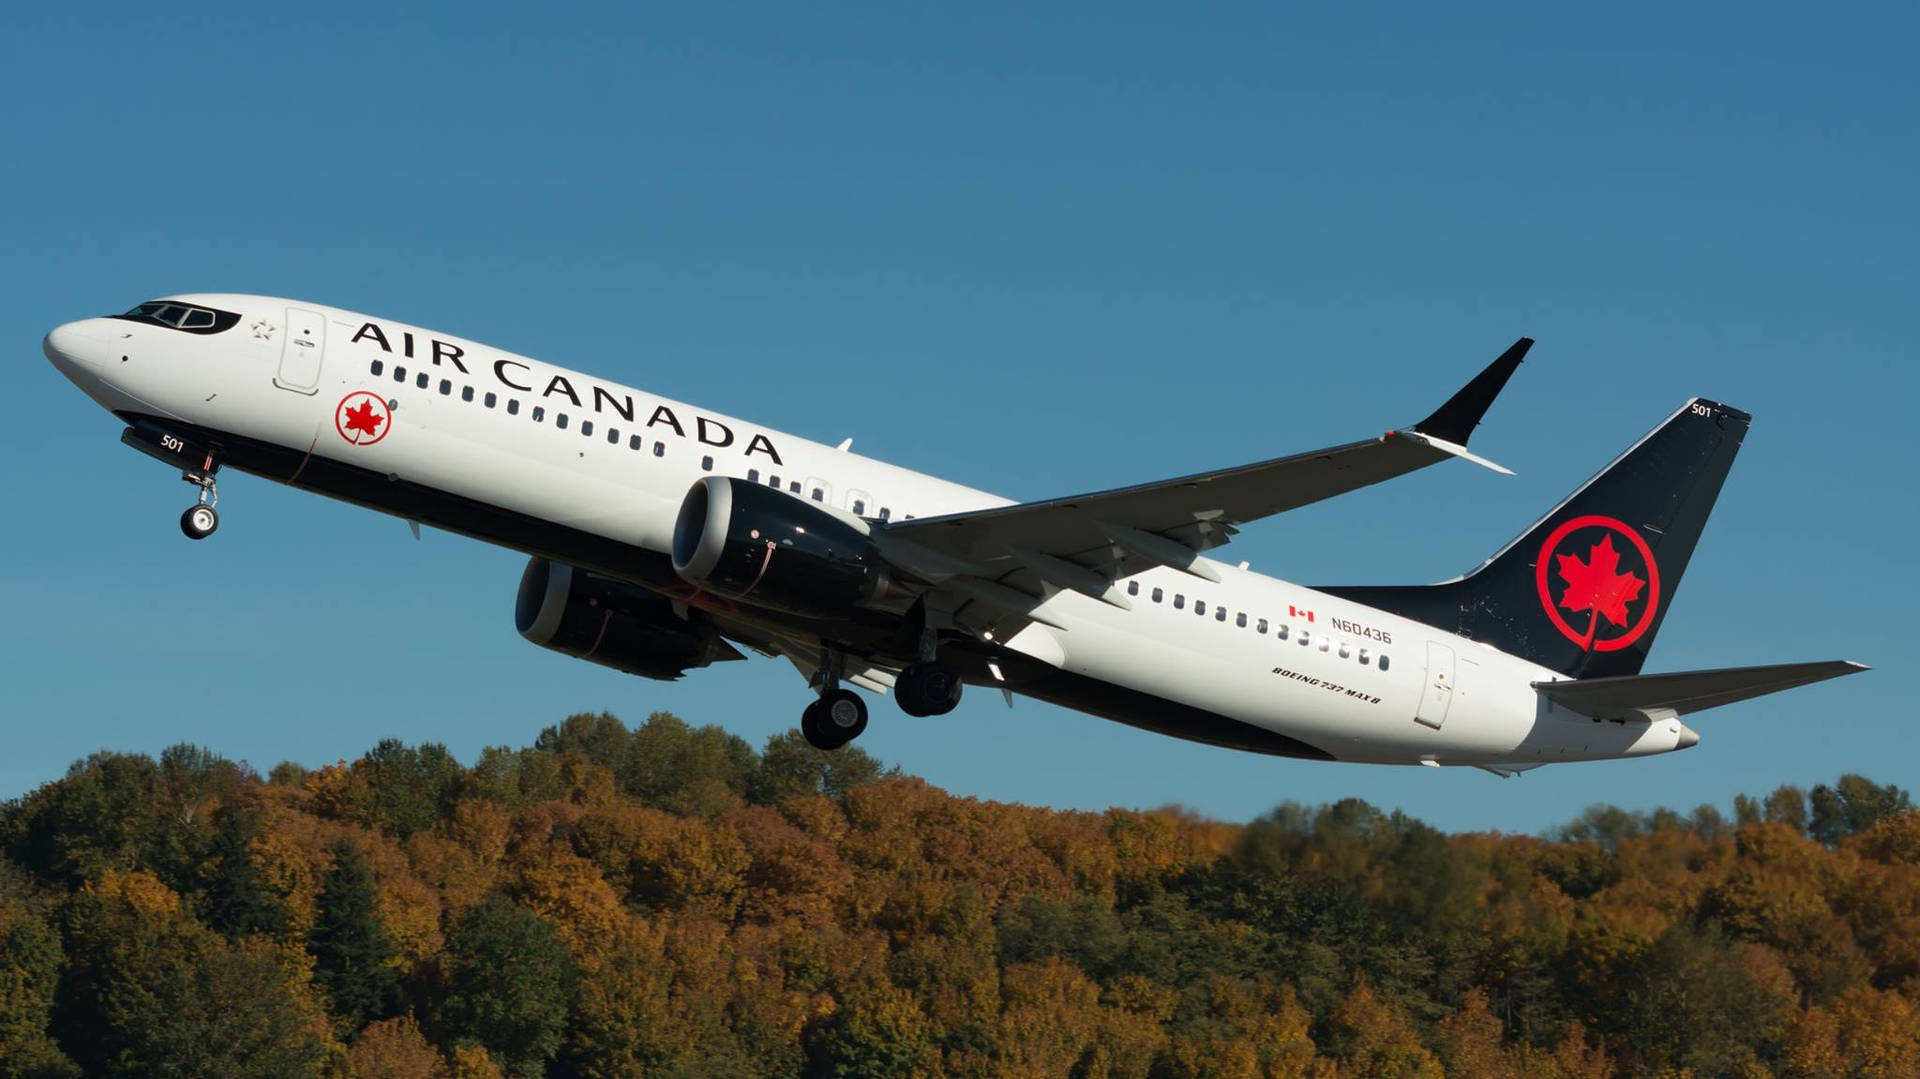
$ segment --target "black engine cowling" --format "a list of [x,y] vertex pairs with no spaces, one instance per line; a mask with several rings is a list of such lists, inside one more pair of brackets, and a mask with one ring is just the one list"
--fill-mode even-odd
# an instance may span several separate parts
[[741,654],[723,640],[705,614],[692,609],[682,618],[668,599],[628,583],[535,556],[524,570],[516,601],[515,620],[518,633],[535,644],[628,673],[663,680],[677,679],[688,669],[704,667],[715,661],[742,659]]
[[751,605],[812,617],[837,618],[884,595],[888,579],[885,564],[863,528],[820,507],[771,488],[730,477],[709,476],[695,483],[683,500],[673,534],[673,566],[678,575],[701,589]]

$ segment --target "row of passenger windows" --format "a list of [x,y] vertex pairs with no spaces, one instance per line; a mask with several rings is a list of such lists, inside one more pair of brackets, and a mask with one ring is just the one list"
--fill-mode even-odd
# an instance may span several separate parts
[[[1371,665],[1376,657],[1369,647],[1359,646],[1322,634],[1317,640],[1319,652],[1337,654],[1341,659],[1356,658],[1361,665]],[[1316,642],[1310,631],[1302,628],[1295,635],[1288,624],[1280,621],[1271,625],[1267,618],[1254,618],[1250,621],[1257,634],[1268,634],[1270,627],[1276,640],[1285,641],[1292,636],[1304,648]],[[1233,612],[1230,617],[1238,628],[1248,628],[1251,617],[1245,612]],[[1229,620],[1230,611],[1222,605],[1212,605],[1213,616],[1216,621],[1224,623]],[[1207,616],[1209,605],[1205,600],[1195,598],[1192,609],[1199,616]],[[1166,593],[1161,587],[1153,587],[1150,592],[1150,600],[1155,603],[1166,602]],[[1172,606],[1177,610],[1187,608],[1187,597],[1181,593],[1173,593]],[[1140,596],[1141,588],[1139,580],[1129,580],[1126,593],[1130,596]],[[1390,657],[1383,652],[1377,655],[1379,669],[1386,670],[1390,668]]]
[[[417,371],[414,377],[416,387],[423,390],[431,388],[434,380],[427,371]],[[494,392],[487,391],[478,396],[483,407],[493,410],[501,401]],[[857,516],[866,516],[866,500],[855,496],[848,508]],[[605,429],[605,440],[610,445],[618,445],[622,439],[619,428],[610,426]],[[506,398],[504,411],[509,415],[520,415],[522,402],[516,398]],[[459,387],[459,398],[465,402],[475,402],[477,392],[470,384]],[[545,422],[547,411],[543,405],[533,405],[528,413],[533,422]],[[453,397],[454,382],[442,377],[438,382],[438,392],[443,396]],[[570,424],[569,414],[555,411],[553,418],[555,428],[566,430]],[[640,451],[645,443],[639,433],[628,433],[627,448]],[[596,424],[591,418],[580,420],[579,429],[583,436],[592,437]],[[409,380],[405,366],[394,366],[392,373],[394,381],[404,384]],[[826,502],[826,490],[814,485],[807,494],[815,502]],[[798,480],[788,480],[786,490],[795,495],[803,494],[803,483]],[[371,362],[371,374],[381,376],[385,369],[384,361],[376,359]],[[667,444],[656,440],[652,445],[653,456],[664,457]],[[780,476],[772,473],[765,482],[776,490],[783,486]],[[714,471],[714,457],[704,455],[701,464],[703,471]],[[877,515],[882,522],[891,520],[891,508],[881,506]],[[762,483],[758,469],[748,469],[747,480],[753,483]],[[903,519],[912,520],[914,515],[908,514]]]

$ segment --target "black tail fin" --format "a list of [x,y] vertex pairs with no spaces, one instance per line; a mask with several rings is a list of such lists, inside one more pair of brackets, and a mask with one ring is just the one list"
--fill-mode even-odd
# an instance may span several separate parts
[[1429,586],[1335,586],[1320,590],[1478,640],[1574,677],[1628,676],[1639,673],[1750,422],[1749,414],[1702,398],[1687,403],[1523,534],[1466,577]]

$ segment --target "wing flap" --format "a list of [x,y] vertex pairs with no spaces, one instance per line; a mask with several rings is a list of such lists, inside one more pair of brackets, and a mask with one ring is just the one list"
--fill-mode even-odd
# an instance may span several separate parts
[[1867,666],[1846,660],[1817,662],[1569,680],[1532,683],[1535,689],[1554,703],[1597,719],[1646,719],[1658,715],[1683,715],[1866,670]]

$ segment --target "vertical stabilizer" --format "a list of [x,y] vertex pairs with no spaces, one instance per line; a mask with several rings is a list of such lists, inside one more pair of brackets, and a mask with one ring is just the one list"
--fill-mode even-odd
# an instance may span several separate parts
[[1749,414],[1709,400],[1693,399],[1485,563],[1462,579],[1425,586],[1333,586],[1321,590],[1475,639],[1574,677],[1605,677],[1639,673],[1749,425]]

